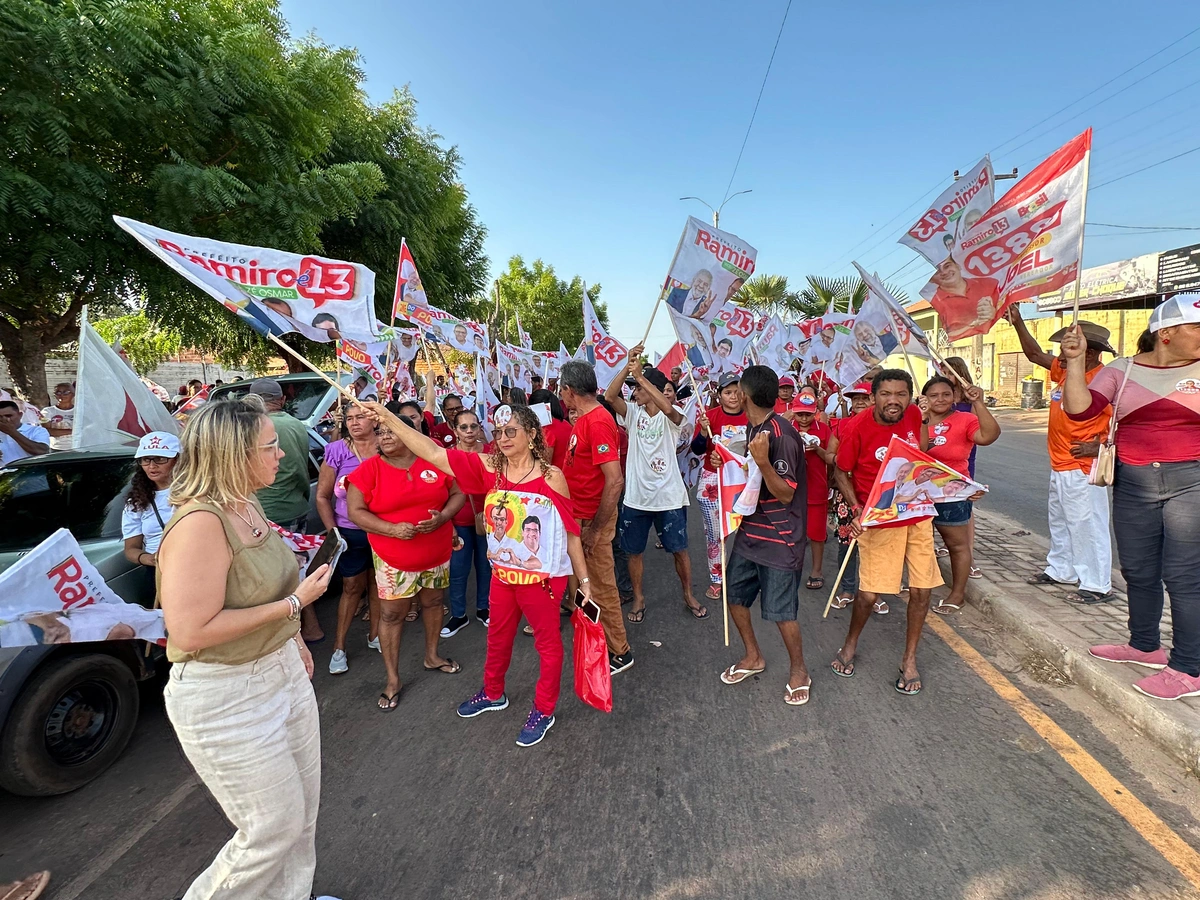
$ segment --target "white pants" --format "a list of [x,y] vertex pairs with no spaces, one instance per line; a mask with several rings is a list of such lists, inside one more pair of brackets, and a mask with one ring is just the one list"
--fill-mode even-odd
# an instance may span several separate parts
[[294,641],[289,640],[282,648],[258,660],[237,666],[194,662],[173,665],[164,693],[167,713],[188,759],[237,831],[204,872],[191,885],[183,900],[309,900],[315,868],[315,834],[320,792],[320,738],[317,702]]
[[1090,485],[1084,472],[1075,469],[1067,471],[1050,471],[1048,510],[1049,514],[1050,548],[1047,557],[1046,575],[1058,581],[1080,584],[1080,589],[1105,594],[1111,591],[1111,546],[1109,501],[1107,488]]

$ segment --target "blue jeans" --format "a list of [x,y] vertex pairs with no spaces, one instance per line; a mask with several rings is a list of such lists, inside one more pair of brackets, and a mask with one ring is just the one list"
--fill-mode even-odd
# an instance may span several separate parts
[[1113,521],[1122,574],[1127,584],[1131,647],[1148,652],[1160,648],[1160,626],[1164,601],[1164,582],[1170,597],[1173,631],[1170,667],[1192,676],[1200,675],[1200,581],[1196,578],[1200,567],[1200,462],[1155,463],[1146,465],[1131,465],[1117,462],[1113,494]]
[[[852,558],[847,564],[838,590],[840,594],[844,593],[852,597],[856,596],[858,589],[859,562],[857,545],[855,545]],[[846,556],[850,544],[844,544],[839,541],[838,546],[838,559],[839,569]]]
[[473,560],[476,573],[476,612],[488,610],[491,575],[490,564],[487,559],[487,538],[476,533],[474,525],[455,525],[455,531],[463,543],[463,547],[453,552],[450,562],[450,574],[449,597],[451,615],[462,618],[466,616],[466,591]]

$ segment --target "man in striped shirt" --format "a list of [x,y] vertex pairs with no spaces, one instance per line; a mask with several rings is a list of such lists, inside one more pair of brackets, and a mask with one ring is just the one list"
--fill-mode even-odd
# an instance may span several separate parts
[[762,485],[755,510],[741,521],[727,565],[726,580],[730,613],[745,647],[745,655],[720,675],[725,684],[737,684],[765,670],[765,663],[753,629],[750,607],[761,594],[761,618],[776,623],[789,655],[790,669],[783,701],[796,706],[808,703],[811,682],[803,658],[801,634],[797,619],[798,597],[805,550],[806,484],[804,447],[794,427],[774,411],[779,383],[775,371],[764,366],[750,366],[742,373],[740,387],[748,423],[748,451],[762,474]]

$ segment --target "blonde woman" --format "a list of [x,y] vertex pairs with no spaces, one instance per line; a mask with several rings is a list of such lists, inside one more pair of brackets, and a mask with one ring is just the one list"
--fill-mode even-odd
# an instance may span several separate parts
[[295,556],[269,526],[254,493],[273,482],[282,455],[275,429],[258,397],[204,404],[185,427],[169,501],[177,510],[165,530],[158,554],[158,589],[168,634],[167,655],[173,664],[165,693],[167,713],[188,759],[238,831],[190,886],[184,898],[298,898],[310,895],[315,867],[315,832],[320,790],[320,741],[318,711],[310,682],[313,659],[298,636],[300,611],[324,593],[331,575],[325,565],[300,582]]

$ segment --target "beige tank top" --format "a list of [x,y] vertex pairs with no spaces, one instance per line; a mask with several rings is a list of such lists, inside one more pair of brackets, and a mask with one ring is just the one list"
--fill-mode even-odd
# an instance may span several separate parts
[[[299,583],[299,570],[296,556],[273,529],[268,528],[265,536],[255,544],[244,544],[225,512],[213,504],[193,500],[176,511],[163,533],[164,542],[174,527],[189,514],[199,511],[211,512],[220,518],[232,556],[227,576],[224,609],[243,609],[278,601],[294,591]],[[191,653],[181,651],[167,635],[167,657],[173,663],[192,661],[237,665],[253,661],[277,650],[299,631],[299,622],[284,618],[265,625],[234,640]],[[156,586],[161,603],[161,564],[156,571]]]

